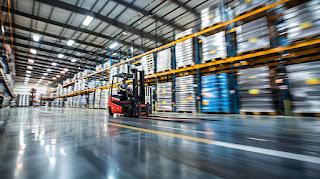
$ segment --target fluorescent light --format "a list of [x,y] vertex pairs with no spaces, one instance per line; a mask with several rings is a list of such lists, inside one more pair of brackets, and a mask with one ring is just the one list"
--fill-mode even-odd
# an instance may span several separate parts
[[76,62],[78,60],[76,59],[71,59],[71,62]]
[[60,75],[56,75],[57,78],[60,78]]
[[49,74],[47,73],[42,74],[45,76],[46,76]]
[[45,76],[40,77],[43,79],[45,79]]
[[74,40],[68,40],[67,43],[68,46],[72,46],[75,42]]
[[34,61],[35,60],[30,59],[28,59],[28,63],[32,63],[33,65]]
[[30,74],[27,74],[24,76],[29,77],[30,77]]
[[32,72],[27,70],[26,73],[28,74],[32,74],[30,73]]
[[58,78],[54,77],[51,79],[55,80]]
[[92,22],[93,18],[94,17],[88,16],[87,16],[83,22],[82,24],[86,26],[87,26]]
[[51,72],[52,70],[51,69],[47,69],[46,71]]
[[37,42],[39,42],[40,38],[41,37],[37,34],[33,34],[33,40]]
[[34,68],[31,66],[27,66],[27,70],[28,69],[32,70]]
[[58,64],[54,62],[50,65],[55,66]]
[[64,70],[66,72],[70,70],[66,68],[62,70]]
[[113,53],[112,56],[114,56],[118,55],[118,53]]
[[30,53],[35,54],[37,53],[37,50],[34,49],[30,49]]
[[110,44],[109,47],[110,49],[114,49],[120,44],[118,42],[114,42]]
[[65,74],[65,71],[61,71],[60,73]]
[[62,54],[58,54],[58,58],[63,58],[65,56]]

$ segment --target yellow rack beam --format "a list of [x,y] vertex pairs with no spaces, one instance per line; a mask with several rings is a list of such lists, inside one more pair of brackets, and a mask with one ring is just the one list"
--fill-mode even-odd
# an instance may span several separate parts
[[[169,75],[177,73],[200,69],[211,67],[213,68],[210,70],[215,70],[216,68],[212,66],[214,66],[222,64],[240,61],[246,59],[247,59],[264,56],[266,55],[278,53],[295,49],[314,45],[320,44],[320,39],[316,39],[305,42],[301,42],[290,46],[273,48],[268,50],[261,51],[239,56],[227,58],[222,60],[216,61],[211,62],[203,64],[197,64],[193,66],[187,67],[182,68],[165,72],[162,72],[146,76],[145,79],[149,79],[156,78],[160,76]],[[106,89],[110,88],[110,85],[105,85],[107,86],[103,86],[95,88],[73,92],[69,94],[64,95],[54,98],[60,98],[72,96],[79,94],[85,93],[92,92],[98,89]],[[293,57],[293,54],[300,55],[303,53],[301,52],[292,52],[285,56],[285,58],[292,57]],[[305,58],[300,62],[305,62],[309,60],[316,60],[314,59],[319,57],[317,56],[313,57],[315,58]],[[267,57],[264,62],[269,62],[275,59],[276,58]],[[313,50],[315,49],[308,49],[310,50],[306,50],[308,53],[317,52]],[[114,83],[114,87],[118,86]]]

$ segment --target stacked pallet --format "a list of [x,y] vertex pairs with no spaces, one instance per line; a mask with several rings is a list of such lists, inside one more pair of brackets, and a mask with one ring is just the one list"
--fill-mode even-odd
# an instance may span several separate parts
[[106,109],[107,108],[108,98],[108,90],[103,90],[101,91],[100,102],[100,108],[102,109]]
[[215,2],[215,4],[213,4],[209,7],[202,10],[201,11],[201,27],[202,29],[213,25],[223,21],[222,14],[221,10],[218,3]]
[[94,102],[95,98],[93,97],[95,97],[95,93],[93,92],[91,93],[89,93],[88,106],[88,108],[93,109],[94,107]]
[[204,38],[203,39],[203,43],[202,48],[203,58],[202,63],[204,63],[210,60],[217,58],[222,58],[226,57],[227,53],[227,50],[225,36],[225,32],[220,32]]
[[249,22],[238,27],[236,31],[237,35],[237,52],[239,53],[251,51],[259,49],[266,48],[270,47],[270,41],[269,34],[268,25],[266,17],[264,17],[259,19]]
[[172,82],[166,82],[164,83],[158,83],[157,86],[157,110],[160,111],[171,111],[173,110],[172,105]]
[[87,95],[81,95],[80,100],[80,107],[83,108],[87,108],[88,106],[88,104]]
[[157,72],[159,72],[171,69],[172,67],[171,62],[172,52],[171,54],[171,49],[169,48],[170,49],[166,49],[161,51],[157,53],[157,62],[156,64]]
[[224,74],[215,74],[207,76],[202,76],[201,81],[202,79],[202,87],[201,91],[202,99],[202,112],[230,112],[230,98],[229,91],[228,78],[227,74],[223,73]]
[[287,36],[289,41],[291,42],[297,40],[308,37],[318,35],[320,34],[320,1],[317,0],[313,0],[308,2],[292,8],[285,10],[283,14],[284,22],[281,26],[279,30],[286,29]]
[[239,15],[252,10],[253,9],[258,8],[256,7],[263,6],[269,4],[273,2],[273,0],[228,0],[226,1],[228,5],[226,5],[234,10],[234,15],[238,16]]
[[94,108],[96,109],[100,108],[101,93],[101,90],[99,89],[97,89],[94,94],[95,94],[94,97]]
[[288,74],[291,95],[292,97],[293,113],[319,113],[320,111],[320,62],[316,61],[312,62],[300,64],[290,65],[286,67]]
[[193,75],[188,75],[190,76],[178,77],[176,79],[176,110],[179,112],[196,112],[196,95],[195,84],[195,80]]
[[[119,68],[117,67],[111,67],[110,69],[109,82],[110,84],[112,80],[112,78],[113,76],[119,73]],[[116,80],[115,78],[114,80]]]
[[270,83],[270,75],[268,67],[263,66],[263,67],[252,68],[250,69],[239,70],[238,75],[238,82],[240,90],[240,112],[275,112],[272,95],[272,91]]
[[154,72],[154,57],[152,53],[150,54],[149,54],[145,56],[144,55],[141,59],[141,65],[143,72],[144,70],[145,75],[153,74]]
[[[195,64],[194,63],[193,52],[193,38],[177,43],[175,48],[176,54],[176,66],[177,68],[186,66]],[[182,32],[176,35],[176,39],[178,39],[182,37],[193,33],[193,31],[192,29],[188,29],[188,30]]]

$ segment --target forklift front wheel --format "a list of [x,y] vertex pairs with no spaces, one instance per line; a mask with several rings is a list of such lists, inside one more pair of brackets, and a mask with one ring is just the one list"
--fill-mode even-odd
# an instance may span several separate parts
[[109,116],[113,116],[113,114],[111,108],[108,108],[108,110]]
[[123,110],[122,108],[123,112],[123,115],[126,117],[130,117],[132,113],[132,107],[130,105],[127,105],[123,106]]

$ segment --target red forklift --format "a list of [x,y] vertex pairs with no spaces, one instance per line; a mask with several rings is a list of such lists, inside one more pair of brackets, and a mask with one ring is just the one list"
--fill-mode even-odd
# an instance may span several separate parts
[[[144,75],[144,71],[138,71],[137,69],[133,69],[131,70],[132,74],[124,73],[119,74],[112,76],[112,80],[111,87],[109,90],[108,109],[110,117],[114,115],[112,114],[121,114],[125,116],[126,117],[132,117],[149,116],[150,113],[151,115],[151,106],[150,104],[145,102],[145,88]],[[117,83],[123,80],[130,80],[128,79],[132,79],[132,89],[128,89],[127,91],[127,95],[125,98],[123,93],[117,92],[117,94],[113,94],[113,92],[112,88],[116,82]]]

